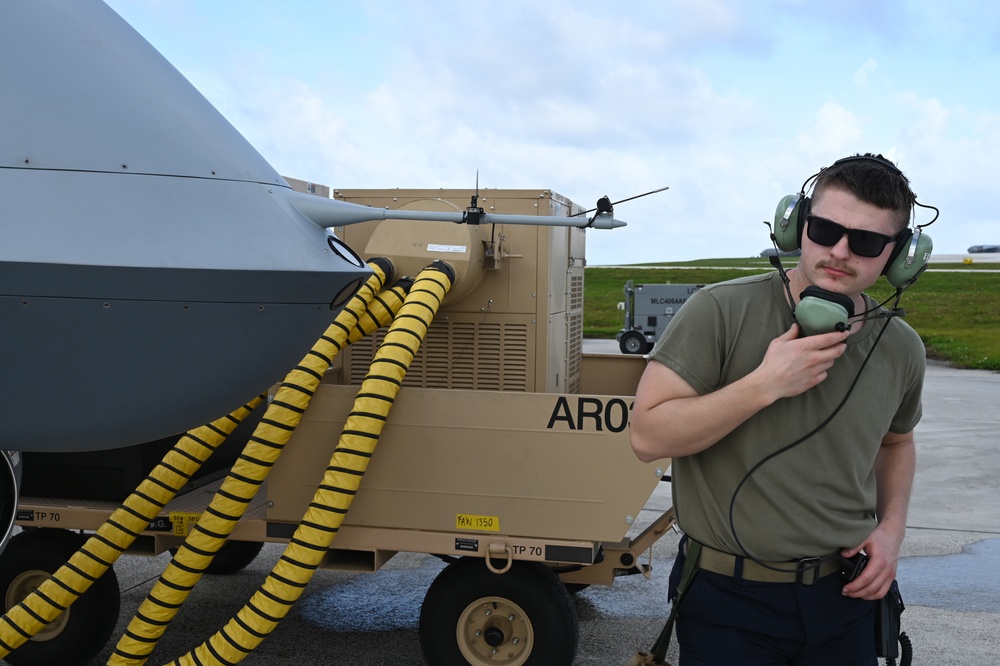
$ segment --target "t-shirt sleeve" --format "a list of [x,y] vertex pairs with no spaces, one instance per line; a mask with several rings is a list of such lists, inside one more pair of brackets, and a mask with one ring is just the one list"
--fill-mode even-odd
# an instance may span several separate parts
[[907,346],[911,351],[906,356],[909,362],[905,367],[906,379],[904,394],[899,408],[893,418],[890,427],[890,431],[896,433],[907,433],[913,430],[922,417],[922,394],[926,365],[926,350],[917,333],[906,326]]
[[709,289],[702,289],[692,295],[677,312],[656,343],[649,356],[677,373],[702,396],[717,389],[720,385],[724,360],[720,341],[725,340],[723,319],[718,303]]

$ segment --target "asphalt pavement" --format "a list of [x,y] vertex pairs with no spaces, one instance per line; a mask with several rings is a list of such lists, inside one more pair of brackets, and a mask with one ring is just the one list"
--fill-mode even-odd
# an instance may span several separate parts
[[[906,606],[901,625],[914,644],[914,663],[967,666],[997,663],[997,628],[1000,624],[1000,409],[1000,373],[955,369],[931,361],[925,389],[924,418],[917,430],[918,468],[898,577]],[[423,664],[417,629],[421,600],[431,582],[444,565],[436,558],[421,554],[399,554],[374,575],[320,570],[285,620],[243,663],[253,665],[317,664],[398,666]],[[593,586],[575,594],[574,601],[581,626],[575,665],[582,666],[623,666],[635,651],[648,648],[660,630],[668,609],[666,598],[667,575],[676,550],[678,535],[670,533],[658,542],[652,553],[653,575],[622,577],[612,587]],[[251,597],[281,553],[282,547],[271,544],[244,570],[228,576],[205,576],[171,625],[148,663],[167,663],[209,638]],[[93,664],[105,664],[118,638],[169,559],[167,554],[156,557],[125,556],[114,566],[121,588],[121,618],[111,642]],[[669,484],[659,484],[632,529],[635,533],[670,506]]]

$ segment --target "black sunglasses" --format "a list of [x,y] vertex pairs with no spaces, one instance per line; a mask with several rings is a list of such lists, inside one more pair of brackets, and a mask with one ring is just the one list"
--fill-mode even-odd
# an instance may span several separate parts
[[890,236],[862,229],[848,229],[828,219],[809,214],[806,216],[807,226],[807,235],[810,240],[822,246],[831,247],[837,244],[843,236],[847,234],[850,251],[859,256],[871,258],[880,256],[887,244],[900,238],[900,233]]

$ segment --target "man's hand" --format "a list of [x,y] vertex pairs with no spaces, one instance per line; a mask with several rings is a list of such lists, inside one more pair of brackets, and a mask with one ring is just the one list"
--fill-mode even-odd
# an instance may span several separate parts
[[650,361],[639,383],[631,419],[630,436],[632,447],[638,458],[644,462],[693,454],[708,448],[756,413],[781,398],[800,394],[824,380],[828,370],[846,349],[847,332],[836,332],[800,338],[798,326],[794,324],[787,332],[772,340],[760,365],[745,377],[708,394],[701,395],[674,371],[654,360]]
[[884,597],[896,575],[900,548],[903,538],[903,534],[895,534],[892,530],[880,525],[869,536],[863,543],[852,549],[841,551],[843,557],[851,557],[864,549],[870,559],[858,578],[844,586],[843,594],[849,597],[870,600],[877,600]]
[[799,337],[799,326],[794,324],[787,332],[771,341],[760,365],[754,373],[758,375],[764,385],[770,388],[774,400],[798,395],[826,380],[827,372],[846,349],[845,341],[850,333],[837,331],[806,337]]

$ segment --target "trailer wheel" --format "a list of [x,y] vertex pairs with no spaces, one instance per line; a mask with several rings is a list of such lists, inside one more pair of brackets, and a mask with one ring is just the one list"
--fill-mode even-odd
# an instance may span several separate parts
[[491,573],[480,558],[463,558],[447,566],[432,583],[422,605],[419,624],[420,639],[426,662],[446,666],[568,666],[573,662],[578,640],[578,621],[569,593],[551,570],[538,563],[514,562],[510,570],[502,574]]
[[[229,575],[240,571],[253,562],[262,549],[264,542],[230,541],[226,541],[217,552],[209,565],[205,570],[205,574],[216,575]],[[178,548],[169,548],[172,557],[176,555]]]
[[569,594],[574,595],[590,587],[590,583],[562,583]]
[[[120,608],[120,593],[117,578],[113,569],[109,569],[68,609],[7,657],[6,661],[15,666],[42,666],[51,664],[80,665],[88,663],[105,645],[116,627]],[[60,529],[33,529],[20,533],[12,538],[0,558],[0,591],[3,595],[5,612],[16,605],[37,588],[71,557],[86,540],[82,535]]]
[[619,342],[621,352],[627,354],[643,354],[647,352],[648,348],[648,344],[643,334],[637,331],[627,331],[621,335]]

